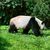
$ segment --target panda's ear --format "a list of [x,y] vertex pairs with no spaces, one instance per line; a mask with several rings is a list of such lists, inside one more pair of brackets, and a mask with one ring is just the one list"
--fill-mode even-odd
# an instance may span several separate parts
[[43,25],[43,23],[47,23],[48,22],[48,18],[47,17],[45,18],[44,19],[42,23]]
[[40,24],[44,24],[46,22],[44,21]]
[[44,20],[43,19],[42,24],[45,24],[46,22],[46,20]]

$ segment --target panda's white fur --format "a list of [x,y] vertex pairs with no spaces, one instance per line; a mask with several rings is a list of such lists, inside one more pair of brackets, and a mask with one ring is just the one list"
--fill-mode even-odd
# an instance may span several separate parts
[[13,25],[14,24],[18,30],[20,28],[25,28],[30,20],[31,18],[31,16],[21,16],[23,15],[15,17],[10,20],[10,25]]
[[[40,35],[40,29],[44,29],[45,28],[45,24],[44,23],[42,24],[43,21],[40,20],[40,19],[38,19],[37,17],[35,17],[34,18],[32,16],[24,16],[24,15],[16,16],[17,17],[11,18],[11,20],[10,20],[10,29],[9,29],[9,32],[13,31],[12,29],[13,29],[13,27],[15,25],[15,31],[16,31],[16,29],[23,28],[24,29],[24,32],[28,32],[30,28],[29,28],[31,26],[32,27],[32,31],[36,34],[38,35]],[[30,24],[28,25],[28,24]],[[34,26],[36,26],[34,27]],[[30,20],[31,20],[31,21]],[[29,23],[30,22],[30,23]],[[33,26],[33,27],[32,26]],[[27,29],[28,29],[28,30]]]
[[45,24],[44,23],[42,24],[43,21],[42,21],[36,17],[35,18],[35,19],[37,22],[40,28],[40,29],[44,29],[45,28]]
[[[19,15],[21,16],[17,16],[11,19],[10,21],[10,25],[14,25],[13,24],[17,27],[17,29],[21,28],[25,28],[32,17],[33,16],[29,16]],[[45,25],[44,22],[42,25],[42,21],[36,17],[35,18],[35,19],[37,22],[40,28],[40,29],[44,29]]]

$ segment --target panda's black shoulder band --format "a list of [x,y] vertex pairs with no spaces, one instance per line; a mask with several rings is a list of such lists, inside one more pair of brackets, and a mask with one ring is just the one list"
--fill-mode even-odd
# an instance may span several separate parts
[[30,21],[35,20],[35,17],[32,17],[30,20]]

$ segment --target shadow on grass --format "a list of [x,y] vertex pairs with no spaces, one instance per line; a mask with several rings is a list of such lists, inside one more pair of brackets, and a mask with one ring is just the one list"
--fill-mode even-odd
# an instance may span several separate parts
[[43,36],[50,36],[50,34],[43,34]]
[[8,50],[8,46],[9,47],[13,46],[4,39],[5,38],[0,37],[0,50]]

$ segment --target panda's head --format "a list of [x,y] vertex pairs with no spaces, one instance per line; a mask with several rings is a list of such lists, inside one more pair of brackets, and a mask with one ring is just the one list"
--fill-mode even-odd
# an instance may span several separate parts
[[45,28],[45,23],[42,22],[44,21],[42,21],[36,17],[35,18],[35,19],[38,24],[40,28],[41,29],[45,29],[46,27]]
[[50,18],[47,18],[47,17],[43,20],[42,25],[44,23],[46,27],[46,28],[50,29]]

